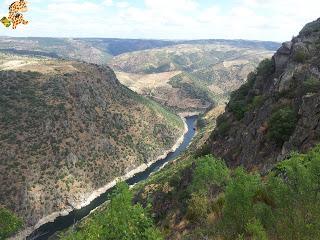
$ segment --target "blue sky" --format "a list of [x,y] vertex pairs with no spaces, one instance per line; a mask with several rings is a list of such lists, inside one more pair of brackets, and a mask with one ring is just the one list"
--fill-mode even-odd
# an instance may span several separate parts
[[[26,26],[18,26],[17,30],[7,29],[0,25],[0,35],[13,36],[36,36],[59,37],[101,37],[169,39],[206,39],[211,38],[246,39],[282,41],[290,40],[292,36],[297,34],[304,24],[320,17],[320,0],[314,0],[197,0],[67,0],[29,0],[29,10],[24,17],[31,22]],[[12,1],[5,0],[0,3],[0,17],[7,15],[7,8]]]

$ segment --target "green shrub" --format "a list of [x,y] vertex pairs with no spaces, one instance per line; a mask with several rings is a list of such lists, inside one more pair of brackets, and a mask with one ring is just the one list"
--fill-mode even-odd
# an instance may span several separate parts
[[67,240],[81,239],[86,240],[120,240],[118,239],[127,240],[159,240],[163,239],[160,233],[154,226],[152,218],[149,215],[148,211],[138,204],[134,205],[132,204],[133,194],[129,189],[128,185],[124,183],[119,183],[113,195],[109,204],[105,210],[96,214],[81,226],[77,232],[71,232],[66,236],[61,238]]
[[263,96],[255,96],[252,101],[251,106],[251,108],[256,108],[262,106],[263,103],[265,99]]
[[226,136],[228,132],[229,131],[231,126],[230,127],[230,123],[226,122],[221,122],[218,126],[217,130],[220,135],[222,136]]
[[307,59],[307,55],[303,49],[299,49],[294,53],[293,57],[294,61],[298,62],[299,63],[304,63]]
[[308,93],[316,93],[320,91],[320,80],[312,77],[310,78],[309,78],[303,82],[303,87],[305,92]]
[[269,121],[268,126],[269,126],[268,133],[268,138],[272,140],[281,145],[286,141],[288,141],[290,137],[295,129],[297,121],[297,117],[296,114],[292,108],[287,106],[287,107],[280,108],[280,109],[273,113]]
[[306,154],[293,154],[289,159],[284,161],[279,164],[273,174],[269,177],[268,182],[269,194],[276,202],[276,207],[273,212],[275,219],[275,224],[268,227],[270,232],[272,231],[277,232],[277,235],[282,236],[278,239],[320,239],[320,196],[319,192],[320,186],[320,146],[318,146]]
[[272,59],[264,59],[264,60],[260,62],[257,68],[257,75],[265,77],[270,75],[273,74],[275,69],[274,62]]
[[225,233],[226,231],[232,240],[239,234],[245,233],[247,223],[256,216],[255,215],[253,198],[261,187],[261,180],[259,176],[255,175],[247,174],[244,169],[240,168],[236,170],[234,175],[228,184],[226,188],[225,195],[225,203],[223,211],[223,226]]
[[255,73],[251,73],[248,75],[248,79],[246,83],[242,85],[239,89],[231,93],[230,100],[228,104],[228,107],[231,112],[233,112],[237,120],[241,120],[244,116],[245,112],[247,112],[249,103],[246,98],[250,90],[253,86],[256,80],[256,75]]
[[256,240],[268,240],[266,232],[264,228],[258,219],[253,219],[246,225],[246,229],[247,233],[251,238],[249,239]]
[[212,155],[208,155],[197,159],[196,163],[196,167],[193,176],[192,182],[189,188],[189,191],[194,192],[202,193],[206,193],[210,188],[214,188],[218,190],[225,186],[229,178],[229,171],[224,161],[219,160],[215,159]]
[[230,111],[234,114],[237,120],[239,120],[243,119],[244,116],[247,111],[247,103],[243,100],[240,100],[236,101],[230,101],[228,106]]
[[209,211],[209,201],[206,195],[202,193],[192,193],[190,201],[189,199],[187,203],[188,205],[187,212],[187,216],[190,221],[196,223],[202,224],[206,221]]
[[4,208],[0,207],[0,240],[3,240],[15,233],[21,228],[23,223],[21,219],[18,217],[12,212]]

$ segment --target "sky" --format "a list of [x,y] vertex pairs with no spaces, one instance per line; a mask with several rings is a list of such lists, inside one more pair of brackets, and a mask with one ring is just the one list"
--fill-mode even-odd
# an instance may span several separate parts
[[[1,23],[0,30],[0,36],[22,36],[27,37],[31,36],[44,37],[94,37],[117,38],[162,39],[243,39],[277,41],[281,42],[291,40],[292,36],[297,35],[305,24],[320,17],[320,0],[314,0],[90,0],[29,0],[29,11],[24,14],[25,18],[31,22],[25,26],[18,26],[17,30],[7,29]],[[0,18],[7,15],[8,6],[14,1],[0,0]]]

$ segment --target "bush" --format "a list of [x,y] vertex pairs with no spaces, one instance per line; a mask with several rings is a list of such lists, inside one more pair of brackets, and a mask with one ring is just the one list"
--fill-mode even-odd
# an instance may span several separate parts
[[229,131],[231,126],[230,125],[228,122],[222,122],[218,125],[217,132],[222,136],[226,136],[228,132]]
[[299,63],[304,63],[307,59],[307,55],[303,49],[299,49],[294,53],[293,57],[294,61],[298,62]]
[[258,219],[254,219],[253,220],[249,222],[246,226],[246,230],[248,235],[252,238],[249,239],[256,240],[268,240],[266,232],[264,228]]
[[108,207],[102,212],[97,213],[80,227],[79,231],[69,233],[67,237],[62,237],[62,239],[69,240],[79,239],[88,240],[97,240],[101,239],[106,240],[159,240],[163,239],[160,233],[154,226],[152,219],[149,215],[149,213],[138,204],[134,205],[132,203],[133,196],[127,184],[123,183],[119,183],[112,197]]
[[226,184],[229,178],[229,171],[224,161],[219,160],[215,159],[212,155],[208,155],[197,159],[196,166],[193,176],[192,182],[189,188],[189,192],[205,193],[212,188],[216,190],[222,189]]
[[229,109],[235,116],[237,120],[239,120],[243,119],[244,116],[247,111],[247,103],[243,100],[231,101],[230,99],[229,106],[228,104]]
[[275,69],[274,62],[272,59],[263,59],[265,60],[261,61],[257,68],[257,75],[261,76],[266,77],[274,73]]
[[320,80],[312,77],[304,81],[303,86],[304,91],[307,93],[316,93],[320,91]]
[[253,99],[252,103],[251,104],[251,108],[255,108],[260,107],[263,103],[265,99],[263,96],[255,96]]
[[279,236],[283,236],[279,239],[320,239],[320,196],[319,192],[320,186],[320,146],[318,146],[306,154],[293,154],[290,159],[284,161],[277,166],[276,170],[269,178],[268,183],[270,191],[269,195],[276,200],[276,207],[273,212],[276,221],[272,227],[270,225],[269,230],[277,232]]
[[286,140],[287,142],[295,129],[296,121],[297,123],[297,118],[296,114],[293,109],[290,108],[292,107],[283,107],[273,113],[269,121],[268,126],[269,126],[268,133],[268,138],[274,141],[280,145],[282,145]]
[[0,207],[0,240],[6,239],[8,237],[15,233],[21,228],[23,223],[22,220],[13,213],[10,211],[4,208]]
[[209,209],[209,201],[206,195],[202,193],[193,193],[190,200],[188,200],[187,205],[188,203],[187,214],[187,218],[192,222],[202,224],[206,221],[208,215]]
[[230,100],[228,106],[229,110],[234,114],[237,120],[241,120],[244,116],[245,112],[247,112],[249,103],[246,98],[249,93],[250,90],[253,86],[256,80],[256,74],[252,72],[248,76],[247,82],[240,87],[239,89],[231,93]]
[[223,227],[226,232],[234,239],[239,234],[245,233],[247,223],[255,216],[253,199],[256,194],[261,187],[261,180],[259,176],[255,175],[247,174],[244,169],[240,168],[235,171],[235,173],[233,177],[229,183],[226,188],[225,195],[225,205],[223,211]]

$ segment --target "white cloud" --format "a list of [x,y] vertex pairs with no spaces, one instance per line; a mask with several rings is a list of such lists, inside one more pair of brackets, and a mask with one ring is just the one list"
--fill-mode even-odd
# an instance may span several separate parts
[[108,6],[112,6],[113,5],[113,1],[111,0],[104,0],[102,3],[103,5]]
[[234,0],[228,9],[218,1],[214,1],[210,6],[204,6],[201,0],[142,0],[144,7],[138,7],[133,2],[124,0],[98,0],[101,2],[86,0],[51,0],[38,2],[39,0],[31,0],[31,10],[26,14],[30,20],[30,25],[21,27],[18,31],[9,31],[5,28],[0,29],[0,35],[21,35],[79,37],[111,37],[134,38],[182,38],[186,39],[205,38],[235,38],[284,41],[289,39],[301,29],[303,25],[319,17],[320,1],[314,0]]

